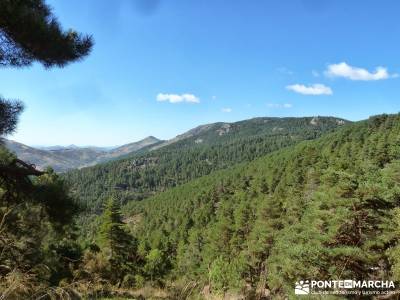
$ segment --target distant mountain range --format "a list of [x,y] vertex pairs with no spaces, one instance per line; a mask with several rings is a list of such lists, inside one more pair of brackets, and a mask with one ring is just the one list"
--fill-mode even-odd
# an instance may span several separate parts
[[64,172],[73,169],[78,169],[84,167],[96,165],[96,164],[125,156],[125,155],[133,153],[151,145],[155,145],[164,142],[152,136],[145,138],[145,139],[118,147],[113,148],[89,147],[80,147],[73,145],[65,147],[66,146],[38,147],[32,147],[10,140],[5,139],[5,145],[9,150],[13,152],[22,160],[35,165],[39,169],[43,169],[50,166],[57,172]]
[[[269,118],[261,117],[232,123],[220,122],[203,125],[198,126],[169,140],[164,141],[151,136],[139,141],[127,144],[117,147],[97,147],[93,146],[81,147],[72,144],[69,146],[54,146],[46,147],[40,146],[32,147],[10,140],[5,140],[6,147],[13,152],[22,160],[34,164],[37,168],[42,169],[50,166],[57,172],[65,172],[74,169],[79,169],[92,166],[109,161],[118,159],[127,158],[133,155],[142,154],[163,148],[167,146],[166,151],[179,151],[197,146],[204,146],[221,145],[226,143],[230,143],[239,139],[244,139],[271,136],[289,136],[292,141],[313,138],[315,133],[321,133],[349,122],[340,118],[328,117],[286,118]],[[307,136],[306,132],[311,132],[311,136]]]
[[56,150],[75,149],[81,149],[83,148],[90,149],[98,151],[104,151],[104,152],[112,150],[118,147],[118,146],[103,147],[91,146],[79,146],[72,144],[71,145],[65,146],[58,145],[52,146],[40,146],[42,145],[35,146],[31,146],[31,147],[42,150],[49,150],[51,151]]

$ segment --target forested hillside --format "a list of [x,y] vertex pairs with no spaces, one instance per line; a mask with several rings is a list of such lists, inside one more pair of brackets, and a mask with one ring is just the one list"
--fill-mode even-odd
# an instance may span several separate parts
[[138,271],[146,278],[153,280],[182,280],[187,283],[196,282],[196,286],[208,285],[213,293],[221,293],[230,290],[242,291],[246,287],[256,293],[272,293],[274,299],[292,294],[295,281],[308,278],[329,279],[357,278],[385,280],[389,279],[400,280],[400,248],[399,244],[400,214],[400,115],[381,115],[346,127],[313,141],[306,141],[228,170],[218,171],[140,202],[130,202],[124,211],[139,244],[138,251],[146,260],[156,258],[160,261],[155,269]]
[[200,126],[157,146],[143,149],[142,154],[134,155],[129,158],[70,172],[64,175],[69,184],[73,195],[90,210],[99,211],[106,198],[112,196],[116,197],[121,203],[126,203],[132,200],[140,200],[178,185],[208,174],[213,171],[230,167],[237,163],[249,161],[278,149],[292,145],[304,140],[314,139],[349,122],[342,119],[331,117],[307,117],[305,118],[258,118],[232,123],[218,123]]
[[[246,296],[250,299],[284,299],[293,297],[294,283],[301,279],[330,280],[348,278],[355,278],[400,281],[400,115],[381,115],[343,127],[314,140],[304,141],[231,168],[216,171],[141,201],[131,201],[120,210],[119,198],[109,197],[101,215],[95,218],[94,229],[78,238],[72,218],[78,209],[66,194],[66,186],[53,172],[38,173],[36,178],[19,182],[3,181],[2,195],[12,206],[4,202],[1,209],[5,223],[1,224],[1,247],[12,251],[3,251],[2,258],[0,289],[7,295],[26,298],[32,292],[50,297],[86,297],[93,298],[107,296],[141,297],[147,286],[150,300],[158,288],[164,299],[201,299],[210,295],[232,294],[236,297]],[[19,163],[12,155],[3,150],[0,154],[4,166]],[[22,164],[18,170],[34,172],[30,166]]]
[[[0,300],[93,300],[175,300],[400,299],[400,117],[398,101],[398,41],[400,1],[383,4],[373,1],[313,1],[80,1],[0,0]],[[45,145],[79,143],[112,145],[124,139],[130,143],[117,147],[54,146],[34,148],[9,140],[13,138]],[[152,136],[132,143],[131,136],[162,135],[183,126],[194,128],[168,140],[160,140]],[[273,116],[312,116],[308,117],[261,117],[231,123],[221,122],[192,127],[207,120],[249,118],[258,112]],[[313,116],[328,112],[357,121],[382,111],[391,112],[355,122],[335,117]],[[17,126],[25,107],[29,108],[21,125]],[[59,70],[77,62],[82,64]],[[84,62],[94,48],[94,55]]]

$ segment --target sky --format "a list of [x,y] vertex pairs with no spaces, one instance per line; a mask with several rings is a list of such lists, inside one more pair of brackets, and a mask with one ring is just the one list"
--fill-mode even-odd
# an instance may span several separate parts
[[117,0],[113,1],[105,0],[47,0],[64,29],[73,28],[80,32],[91,34],[96,42],[88,58],[60,69],[54,68],[47,70],[38,64],[22,69],[0,68],[0,94],[7,99],[21,99],[26,106],[15,134],[9,138],[30,145],[87,145],[108,146],[125,144],[152,135],[162,139],[169,139],[198,125],[220,121],[231,122],[255,117],[316,116],[335,116],[355,121],[383,113],[396,113],[400,111],[400,22],[398,17],[400,0],[251,0]]

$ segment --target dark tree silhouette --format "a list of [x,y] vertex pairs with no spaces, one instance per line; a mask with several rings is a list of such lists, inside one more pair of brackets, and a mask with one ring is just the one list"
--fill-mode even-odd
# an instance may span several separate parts
[[[40,63],[47,68],[55,66],[62,67],[71,62],[77,61],[88,55],[92,47],[93,43],[92,37],[88,35],[83,35],[73,30],[64,31],[51,11],[50,7],[45,4],[43,0],[2,0],[0,3],[0,67],[22,67],[31,65],[35,61]],[[0,97],[0,137],[11,133],[15,130],[19,115],[23,109],[22,103],[18,101],[12,101],[4,99]],[[41,172],[34,171],[35,168],[24,165],[22,170],[18,171],[14,168],[21,167],[21,163],[14,161],[11,166],[0,165],[0,176],[7,175],[37,175]],[[14,170],[10,174],[10,168]]]
[[21,102],[17,101],[11,101],[4,99],[0,97],[0,136],[2,136],[11,133],[15,130],[18,120],[18,116],[23,109],[23,106]]
[[[31,298],[48,298],[42,294],[47,292],[38,288],[43,285],[48,286],[55,284],[64,276],[71,276],[70,267],[71,260],[75,258],[80,249],[73,240],[67,237],[71,220],[78,208],[68,195],[67,189],[62,180],[52,170],[39,171],[35,167],[20,160],[0,145],[0,298],[26,299]],[[80,34],[72,30],[64,31],[59,24],[44,0],[0,0],[0,67],[21,67],[28,66],[35,62],[42,64],[45,68],[60,67],[83,58],[90,52],[93,42],[90,36]],[[16,127],[19,115],[23,109],[22,102],[7,100],[0,97],[0,144],[2,136],[12,133]],[[9,288],[8,277],[13,271],[24,280],[35,278],[35,284],[29,284],[30,288]],[[46,251],[46,243],[52,244],[51,251]],[[52,268],[37,267],[51,265]]]
[[91,36],[80,34],[73,30],[63,31],[60,25],[48,6],[41,0],[2,0],[0,3],[0,65],[18,67],[30,65],[35,61],[42,63],[46,67],[56,66],[61,67],[69,63],[80,59],[89,54],[93,44]]
[[[80,34],[73,30],[63,31],[55,16],[52,13],[50,8],[45,4],[43,0],[2,0],[0,3],[0,67],[21,67],[30,65],[36,61],[48,68],[53,66],[62,67],[71,62],[77,61],[88,55],[92,47],[93,43],[91,36]],[[22,103],[15,101],[8,101],[0,98],[0,136],[11,133],[15,129],[19,114],[22,110]]]

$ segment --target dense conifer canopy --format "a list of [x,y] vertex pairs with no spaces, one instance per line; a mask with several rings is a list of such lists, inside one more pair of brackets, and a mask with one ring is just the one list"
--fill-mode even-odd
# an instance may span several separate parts
[[315,278],[322,280],[353,278],[388,280],[398,280],[400,263],[398,227],[400,196],[400,115],[381,115],[352,125],[312,141],[308,141],[280,150],[248,163],[202,177],[141,202],[130,202],[125,211],[132,220],[139,219],[134,225],[135,231],[142,248],[148,249],[149,253],[155,249],[164,253],[166,268],[164,272],[173,278],[210,284],[213,291],[223,293],[229,290],[241,290],[247,284],[260,291],[267,289],[277,299],[293,296],[294,282],[300,278]]

